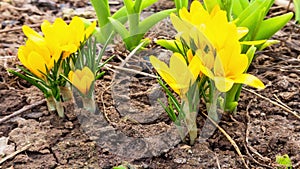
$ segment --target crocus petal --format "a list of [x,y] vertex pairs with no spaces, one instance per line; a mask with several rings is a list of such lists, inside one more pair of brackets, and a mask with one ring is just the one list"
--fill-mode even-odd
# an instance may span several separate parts
[[264,89],[265,87],[265,86],[262,82],[262,81],[258,79],[258,78],[250,74],[245,74],[247,73],[243,74],[242,74],[234,79],[233,79],[235,83],[239,83],[244,84],[260,89]]
[[96,28],[96,22],[93,22],[85,31],[85,36],[86,38],[90,37],[95,30]]
[[28,68],[29,64],[28,66],[27,59],[27,55],[29,54],[25,54],[25,49],[26,51],[25,46],[20,46],[18,50],[18,57],[20,61],[24,66]]
[[238,37],[238,39],[240,39],[244,37],[249,31],[247,27],[237,27]]
[[268,40],[258,40],[254,41],[244,41],[240,42],[240,44],[249,45],[259,45],[264,43]]
[[36,75],[37,76],[41,78],[43,75],[42,73],[46,74],[46,66],[49,70],[51,68],[48,68],[47,63],[44,59],[43,56],[42,56],[37,53],[33,51],[29,54],[27,62],[28,62],[29,67],[30,71]]
[[180,93],[179,89],[177,88],[175,84],[176,84],[176,81],[174,77],[170,74],[170,70],[168,66],[166,64],[155,57],[154,56],[150,56],[150,61],[153,66],[165,82],[178,94]]
[[194,56],[191,60],[189,64],[188,68],[191,72],[193,76],[194,79],[197,79],[198,75],[199,77],[200,69],[201,69],[199,65],[201,65],[201,61],[199,57],[198,56]]
[[199,65],[200,71],[205,75],[211,79],[215,78],[214,77],[214,74],[213,73],[210,69],[205,66],[204,67],[201,63],[201,65]]
[[22,29],[24,33],[28,38],[37,43],[45,43],[45,41],[42,35],[41,35],[29,27],[30,26],[25,25],[21,27],[23,28]]
[[222,77],[214,77],[214,80],[216,88],[221,92],[225,92],[229,91],[232,87],[234,83],[234,81],[230,79]]

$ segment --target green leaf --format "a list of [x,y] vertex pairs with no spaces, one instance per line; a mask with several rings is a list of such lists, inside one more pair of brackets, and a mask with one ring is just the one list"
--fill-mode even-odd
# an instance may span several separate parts
[[261,51],[267,47],[273,45],[273,44],[277,44],[281,41],[277,40],[268,40],[260,46],[259,47],[259,51]]
[[251,46],[248,50],[246,54],[248,58],[248,65],[246,71],[252,62],[254,56],[257,48],[253,46]]
[[124,5],[123,7],[116,11],[112,16],[112,18],[119,20],[120,22],[124,24],[128,19],[127,14],[126,8]]
[[157,23],[163,19],[167,17],[172,13],[176,11],[176,9],[169,9],[167,10],[161,11],[154,14],[148,17],[141,22],[140,21],[140,25],[139,29],[140,28],[139,32],[140,34],[144,34],[149,31],[150,27],[151,28]]
[[178,14],[179,12],[179,10],[183,8],[186,8],[187,10],[188,6],[188,0],[174,0],[177,11]]
[[212,9],[218,4],[222,9],[222,5],[221,1],[217,0],[203,0],[204,2],[205,7],[209,13],[213,10]]
[[134,14],[135,13],[134,8],[134,2],[131,0],[123,0],[124,3],[127,10],[128,16],[130,14]]
[[[256,0],[249,4],[249,5],[238,17],[237,23],[236,21],[237,26],[248,26],[244,24],[242,25],[241,23],[245,22],[245,21],[248,17],[248,20],[253,21],[252,25],[253,24],[257,24],[254,22],[258,14],[259,13],[261,13],[262,10],[269,10],[265,7],[268,6],[269,6],[270,2],[275,0]],[[266,13],[265,11],[264,13]],[[260,15],[262,14],[259,14]]]
[[288,155],[286,154],[282,155],[284,156],[277,155],[279,156],[276,156],[276,162],[279,164],[284,166],[285,168],[286,166],[286,169],[292,168],[292,162]]
[[109,19],[114,28],[116,32],[118,32],[123,39],[125,39],[129,37],[130,35],[129,33],[123,24],[119,21],[111,17],[109,17]]
[[235,20],[249,5],[249,1],[247,0],[240,0],[238,1],[234,1],[236,2],[231,4],[233,5],[232,8],[232,12],[234,16],[233,16]]
[[20,73],[10,69],[6,70],[10,73],[14,74],[14,75],[19,77],[20,78],[25,80],[31,84],[35,86],[43,92],[45,96],[47,96],[52,95],[49,92],[49,90],[46,86],[39,83],[31,76],[28,75],[24,75]]
[[158,1],[159,0],[143,0],[142,3],[141,8],[142,10],[150,6]]
[[293,0],[295,12],[295,19],[298,23],[300,19],[300,0]]
[[136,13],[140,13],[141,11],[142,0],[135,0],[134,5],[134,12]]
[[92,6],[94,7],[98,20],[100,27],[101,27],[109,23],[108,17],[109,18],[111,14],[110,15],[110,10],[108,2],[108,0],[91,0]]
[[113,167],[113,169],[126,169],[128,168],[122,165],[120,165],[116,167]]
[[261,9],[263,10],[257,11],[257,12],[252,14],[244,20],[241,22],[239,26],[247,27],[250,30],[244,39],[245,40],[253,40],[256,34],[259,30],[259,28],[264,18],[265,8]]
[[279,30],[293,17],[293,13],[291,12],[284,14],[279,16],[273,17],[269,19],[263,21],[260,26],[258,31],[254,38],[255,40],[264,39],[268,39],[271,37]]
[[158,39],[160,40],[156,40],[155,43],[165,48],[174,52],[176,52],[180,53],[180,50],[178,48],[184,49],[183,48],[182,43],[179,42],[181,41],[174,40],[170,40]]

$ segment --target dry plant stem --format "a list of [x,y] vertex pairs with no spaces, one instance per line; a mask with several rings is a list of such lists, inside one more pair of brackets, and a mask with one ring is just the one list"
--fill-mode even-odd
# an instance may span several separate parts
[[215,125],[225,136],[233,146],[240,157],[245,167],[245,168],[249,169],[248,165],[246,163],[240,150],[234,140],[228,135],[226,131],[219,126],[216,122],[204,113],[201,110],[202,115],[203,115],[211,121],[213,125]]
[[285,104],[284,106],[272,100],[261,95],[257,93],[252,90],[248,89],[244,87],[242,89],[253,94],[254,94],[259,97],[266,100],[275,105],[281,108],[289,113],[290,113],[296,117],[300,120],[300,116],[294,111],[291,110],[285,107],[287,107]]
[[292,4],[290,0],[275,0],[275,2],[274,2],[276,5],[281,6],[288,10],[294,11],[294,5]]
[[217,154],[215,152],[216,161],[218,168],[218,169],[222,169],[221,168]]
[[31,109],[44,103],[45,103],[45,102],[44,98],[43,100],[37,102],[33,104],[25,106],[19,110],[14,112],[15,113],[13,113],[9,115],[4,117],[5,118],[0,119],[0,124],[1,124],[6,121],[10,119],[11,118],[23,113],[24,112]]
[[118,69],[118,70],[130,72],[138,74],[149,77],[156,78],[157,78],[157,76],[147,73],[139,71],[133,69],[123,68],[125,67],[116,66],[108,64],[106,64],[103,66],[109,69]]
[[108,122],[111,124],[113,124],[113,123],[109,118],[107,115],[106,110],[106,108],[103,96],[106,91],[110,88],[111,88],[111,87],[113,84],[112,80],[110,84],[110,85],[103,90],[100,96],[103,107],[103,113],[106,120]]
[[0,165],[6,161],[14,157],[18,154],[28,149],[31,145],[32,144],[28,144],[26,145],[19,150],[18,150],[7,156],[0,161]]
[[131,52],[130,53],[120,65],[120,67],[124,67],[124,65],[128,62],[131,57],[132,59],[132,57],[137,51],[144,43],[143,41],[141,44],[140,44]]

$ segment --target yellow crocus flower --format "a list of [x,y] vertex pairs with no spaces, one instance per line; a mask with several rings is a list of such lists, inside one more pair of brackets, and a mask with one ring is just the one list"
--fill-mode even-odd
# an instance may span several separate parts
[[187,66],[187,62],[182,55],[178,53],[175,53],[171,56],[170,60],[170,64],[169,68],[166,64],[155,57],[154,56],[150,56],[150,61],[151,63],[158,73],[163,79],[180,97],[184,97],[185,94],[188,90],[191,84],[195,82],[200,72],[200,67],[198,66],[200,63],[199,57],[194,56],[194,57],[189,56],[190,60],[191,59],[189,64]]
[[[217,89],[222,92],[226,92],[231,89],[234,83],[240,83],[249,85],[260,89],[264,88],[264,84],[259,79],[252,75],[245,73],[248,65],[248,59],[246,55],[241,53],[241,43],[238,41],[249,31],[245,28],[237,28],[233,22],[228,22],[226,12],[221,10],[217,5],[210,14],[202,7],[201,3],[197,1],[193,1],[190,14],[186,9],[180,10],[180,15],[181,19],[175,15],[171,15],[171,20],[175,28],[179,32],[177,36],[185,40],[189,46],[196,54],[200,61],[199,65],[201,72],[214,81]],[[252,43],[258,43],[257,41]]]
[[234,83],[239,83],[244,84],[260,89],[264,89],[265,87],[263,83],[256,77],[248,73],[244,73],[248,66],[248,58],[245,54],[241,54],[241,48],[240,44],[236,43],[229,43],[225,48],[218,52],[214,61],[214,66],[212,70],[202,65],[200,66],[201,72],[213,80],[214,80],[216,88],[221,92],[226,92],[230,90]]
[[41,78],[43,78],[43,73],[47,75],[46,68],[47,67],[49,71],[53,66],[54,64],[54,59],[51,57],[50,52],[46,46],[42,44],[37,44],[35,43],[31,40],[27,40],[26,44],[25,46],[21,46],[18,50],[18,57],[22,64],[34,74],[38,77]]
[[69,25],[60,18],[55,19],[53,24],[46,20],[42,23],[41,28],[42,32],[45,36],[42,36],[27,26],[23,26],[23,31],[25,35],[35,43],[46,43],[52,56],[53,56],[57,61],[63,51],[63,59],[67,57],[72,53],[76,52],[80,46],[81,43],[92,34],[96,26],[96,22],[94,22],[86,29],[84,23],[79,17],[75,16],[72,19]]
[[69,72],[68,77],[73,86],[74,86],[84,95],[88,94],[89,91],[92,83],[95,79],[93,72],[87,67],[85,67],[81,70],[77,69],[75,72],[71,71]]
[[58,61],[58,60],[63,54],[63,59],[67,57],[72,53],[76,52],[80,46],[81,43],[92,34],[96,26],[96,22],[92,23],[88,28],[85,28],[83,21],[78,17],[74,17],[68,26],[61,18],[57,18],[52,25],[49,21],[44,21],[41,26],[42,32],[44,36],[35,31],[28,26],[25,25],[21,28],[28,39],[25,46],[21,46],[18,51],[18,57],[24,66],[37,76],[41,78],[43,77],[41,72],[46,73],[46,67],[50,70],[54,65],[54,61]]
[[[219,6],[215,6],[215,8],[210,13],[203,8],[202,4],[196,0],[192,2],[190,9],[190,13],[185,7],[179,11],[179,15],[182,20],[201,30],[206,36],[212,44],[216,49],[217,51],[222,49],[227,43],[228,38],[238,39],[238,40],[245,36],[248,32],[248,29],[245,27],[236,27],[235,22],[228,22],[226,11],[221,10]],[[173,22],[175,15],[170,18],[173,18],[172,22],[177,31],[180,32],[182,31],[182,26]]]

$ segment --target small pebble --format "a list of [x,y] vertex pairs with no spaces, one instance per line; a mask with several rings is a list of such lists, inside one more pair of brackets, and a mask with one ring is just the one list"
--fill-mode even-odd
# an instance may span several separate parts
[[33,112],[25,115],[26,118],[37,119],[43,116],[45,114],[42,112]]
[[175,161],[173,162],[180,164],[184,164],[188,161],[184,158],[178,158],[173,160]]
[[65,126],[65,128],[69,129],[73,129],[74,127],[73,123],[69,121],[67,122],[66,122],[64,126]]

